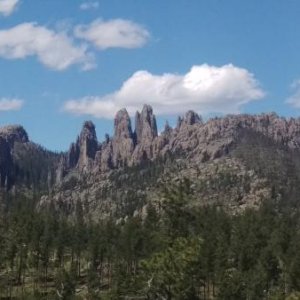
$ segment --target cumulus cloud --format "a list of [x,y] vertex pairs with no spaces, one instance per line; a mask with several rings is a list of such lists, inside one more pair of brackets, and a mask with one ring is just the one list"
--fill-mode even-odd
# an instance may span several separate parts
[[126,49],[138,48],[144,46],[148,39],[150,35],[148,31],[140,25],[128,20],[120,19],[116,19],[105,21],[98,19],[88,25],[79,25],[76,27],[74,32],[76,37],[83,39],[95,45],[98,49],[102,50],[110,48],[128,48]]
[[93,2],[84,2],[78,7],[82,10],[89,10],[98,9],[99,7],[99,2],[95,1]]
[[39,26],[35,23],[23,23],[12,28],[5,30],[0,30],[0,57],[8,59],[22,59],[31,56],[36,56],[41,63],[50,68],[56,70],[64,70],[72,65],[76,64],[80,65],[82,69],[87,70],[94,67],[93,57],[94,56],[87,51],[87,46],[83,45],[75,45],[74,41],[63,32],[56,32],[42,26]]
[[247,70],[230,64],[219,67],[204,64],[191,67],[189,72],[183,75],[175,74],[154,75],[146,71],[139,71],[135,73],[127,80],[123,84],[119,90],[111,94],[103,96],[88,96],[81,99],[69,100],[64,105],[64,110],[73,114],[80,115],[90,115],[101,118],[113,118],[117,110],[126,107],[131,116],[145,103],[152,105],[157,115],[173,115],[182,114],[190,108],[202,114],[215,113],[237,113],[248,102],[260,99],[264,97],[264,93],[254,75]]
[[300,79],[296,80],[291,84],[292,95],[286,100],[286,104],[287,103],[296,108],[300,108]]
[[4,16],[8,16],[12,14],[15,9],[16,9],[19,2],[19,0],[0,0],[0,14],[3,14]]
[[21,109],[23,105],[23,100],[18,99],[0,98],[0,111],[13,111]]

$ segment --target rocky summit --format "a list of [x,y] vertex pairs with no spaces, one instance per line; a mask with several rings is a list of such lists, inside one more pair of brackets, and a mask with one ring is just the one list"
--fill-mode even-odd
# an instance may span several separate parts
[[198,114],[192,111],[188,111],[183,118],[178,118],[177,126],[173,129],[167,124],[165,129],[159,136],[157,130],[156,119],[151,106],[145,105],[141,112],[137,112],[135,116],[135,129],[133,130],[128,112],[124,109],[117,112],[114,122],[114,137],[107,137],[104,142],[98,144],[94,124],[90,121],[84,123],[83,128],[76,142],[72,143],[64,161],[63,167],[67,172],[74,169],[84,172],[98,171],[103,172],[124,167],[137,165],[146,160],[154,160],[164,156],[168,153],[174,154],[178,153],[196,160],[204,161],[217,158],[227,154],[237,139],[242,130],[250,130],[262,134],[275,142],[293,149],[298,149],[300,145],[300,119],[287,119],[279,117],[275,113],[258,115],[231,115],[220,118],[213,118],[204,123]]
[[[106,135],[104,141],[98,142],[95,125],[90,121],[84,122],[82,129],[75,142],[71,144],[68,151],[64,153],[53,153],[30,141],[26,132],[21,126],[8,126],[0,129],[0,166],[1,186],[8,192],[38,190],[44,195],[38,203],[41,208],[51,204],[63,213],[72,214],[77,204],[81,202],[88,215],[98,216],[116,215],[122,217],[129,214],[142,213],[149,202],[159,198],[160,186],[167,183],[168,185],[188,179],[192,184],[193,193],[201,196],[201,201],[197,200],[194,205],[217,204],[235,212],[245,208],[259,206],[262,201],[272,195],[280,198],[283,190],[296,183],[291,181],[289,174],[296,174],[292,179],[297,181],[300,162],[300,119],[291,118],[287,119],[278,116],[274,113],[257,115],[231,115],[213,118],[205,122],[195,111],[188,111],[183,117],[179,117],[174,129],[167,123],[163,131],[158,135],[156,119],[151,106],[145,104],[141,111],[136,112],[133,129],[130,117],[126,109],[119,110],[115,115],[113,136]],[[275,160],[276,164],[272,163],[270,159]]]
[[[86,213],[101,216],[113,215],[122,216],[129,214],[143,213],[144,208],[149,202],[159,198],[161,184],[172,184],[187,179],[192,182],[193,193],[201,197],[200,204],[198,199],[194,205],[215,203],[235,212],[242,210],[247,207],[258,207],[262,201],[274,193],[273,178],[279,176],[276,197],[280,197],[280,187],[286,184],[281,180],[290,172],[298,173],[298,153],[300,146],[300,119],[286,119],[278,116],[274,113],[257,115],[231,115],[211,119],[205,122],[196,112],[188,111],[183,117],[179,117],[175,128],[170,127],[167,123],[163,131],[158,135],[156,120],[152,107],[146,104],[135,116],[135,126],[133,130],[128,112],[124,108],[115,114],[113,137],[106,136],[104,142],[97,142],[95,127],[91,122],[86,122],[76,142],[71,145],[69,151],[62,155],[58,171],[59,175],[50,195],[42,196],[41,207],[53,202],[58,209],[70,214],[77,203],[85,203]],[[272,163],[271,159],[278,161],[278,169],[268,170]],[[287,169],[284,160],[288,160],[292,169]]]

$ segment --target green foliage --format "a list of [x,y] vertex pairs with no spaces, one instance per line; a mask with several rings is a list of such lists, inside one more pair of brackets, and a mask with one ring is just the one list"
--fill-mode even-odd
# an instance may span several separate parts
[[50,207],[47,211],[37,211],[35,199],[24,198],[14,199],[7,212],[3,212],[0,221],[0,298],[33,299],[201,299],[281,299],[298,299],[300,290],[300,223],[299,210],[293,206],[289,209],[273,199],[268,200],[257,210],[249,209],[238,215],[233,216],[216,207],[201,207],[195,208],[192,204],[195,199],[190,192],[190,183],[186,180],[177,185],[164,187],[160,201],[147,204],[147,214],[139,216],[129,216],[118,222],[113,219],[96,222],[87,220],[83,213],[82,203],[77,202],[75,215],[72,221]]
[[47,191],[49,187],[54,183],[55,169],[58,163],[59,157],[58,153],[51,152],[36,144],[31,143],[29,144],[25,143],[20,143],[16,142],[14,145],[14,172],[13,172],[15,183],[20,185],[24,185],[34,190],[43,191]]
[[64,269],[60,269],[56,275],[55,286],[56,289],[57,299],[61,299],[66,300],[73,299],[75,294],[75,289],[76,285],[74,276],[72,272],[68,272]]
[[197,238],[189,239],[181,238],[177,238],[172,245],[163,251],[155,254],[148,260],[141,262],[143,271],[147,279],[147,294],[152,299],[198,299],[196,290],[201,286],[201,279],[202,275],[200,255],[201,240]]

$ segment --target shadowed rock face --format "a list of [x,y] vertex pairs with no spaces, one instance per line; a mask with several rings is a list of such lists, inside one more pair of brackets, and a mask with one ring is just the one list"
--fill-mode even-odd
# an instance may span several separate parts
[[71,169],[76,168],[80,171],[84,172],[88,172],[92,170],[97,152],[99,147],[96,134],[95,125],[90,121],[86,121],[83,125],[80,135],[77,139],[76,143],[72,143],[69,148],[69,150],[64,157],[62,157],[59,167],[57,179],[57,183],[61,181],[61,174],[65,173]]
[[28,134],[22,126],[18,125],[10,125],[12,126],[7,126],[0,128],[0,183],[1,187],[5,187],[8,190],[13,183],[14,179],[14,168],[13,155],[14,147],[16,143],[28,143],[29,141]]
[[196,112],[189,110],[185,115],[185,116],[183,120],[183,124],[190,125],[192,125],[202,123],[202,120]]
[[19,125],[10,125],[12,126],[8,126],[0,128],[0,136],[4,138],[9,144],[12,148],[14,144],[16,142],[18,142],[22,143],[29,142],[28,134],[27,133],[23,127]]
[[80,147],[79,138],[78,138],[76,143],[72,143],[70,146],[67,156],[67,164],[69,168],[73,168],[76,167],[79,159],[80,153]]

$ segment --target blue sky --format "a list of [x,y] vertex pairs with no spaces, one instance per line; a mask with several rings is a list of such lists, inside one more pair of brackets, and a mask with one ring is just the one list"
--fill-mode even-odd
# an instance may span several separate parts
[[111,134],[113,129],[113,117],[117,109],[126,106],[131,115],[146,102],[153,105],[160,128],[168,118],[173,123],[176,116],[189,109],[193,109],[204,115],[244,112],[255,113],[275,111],[280,115],[297,117],[300,111],[300,1],[296,0],[135,0],[62,0],[0,0],[0,125],[20,123],[26,128],[31,139],[52,150],[66,150],[80,131],[83,121],[89,119],[96,123],[98,139],[102,140],[106,132]]

